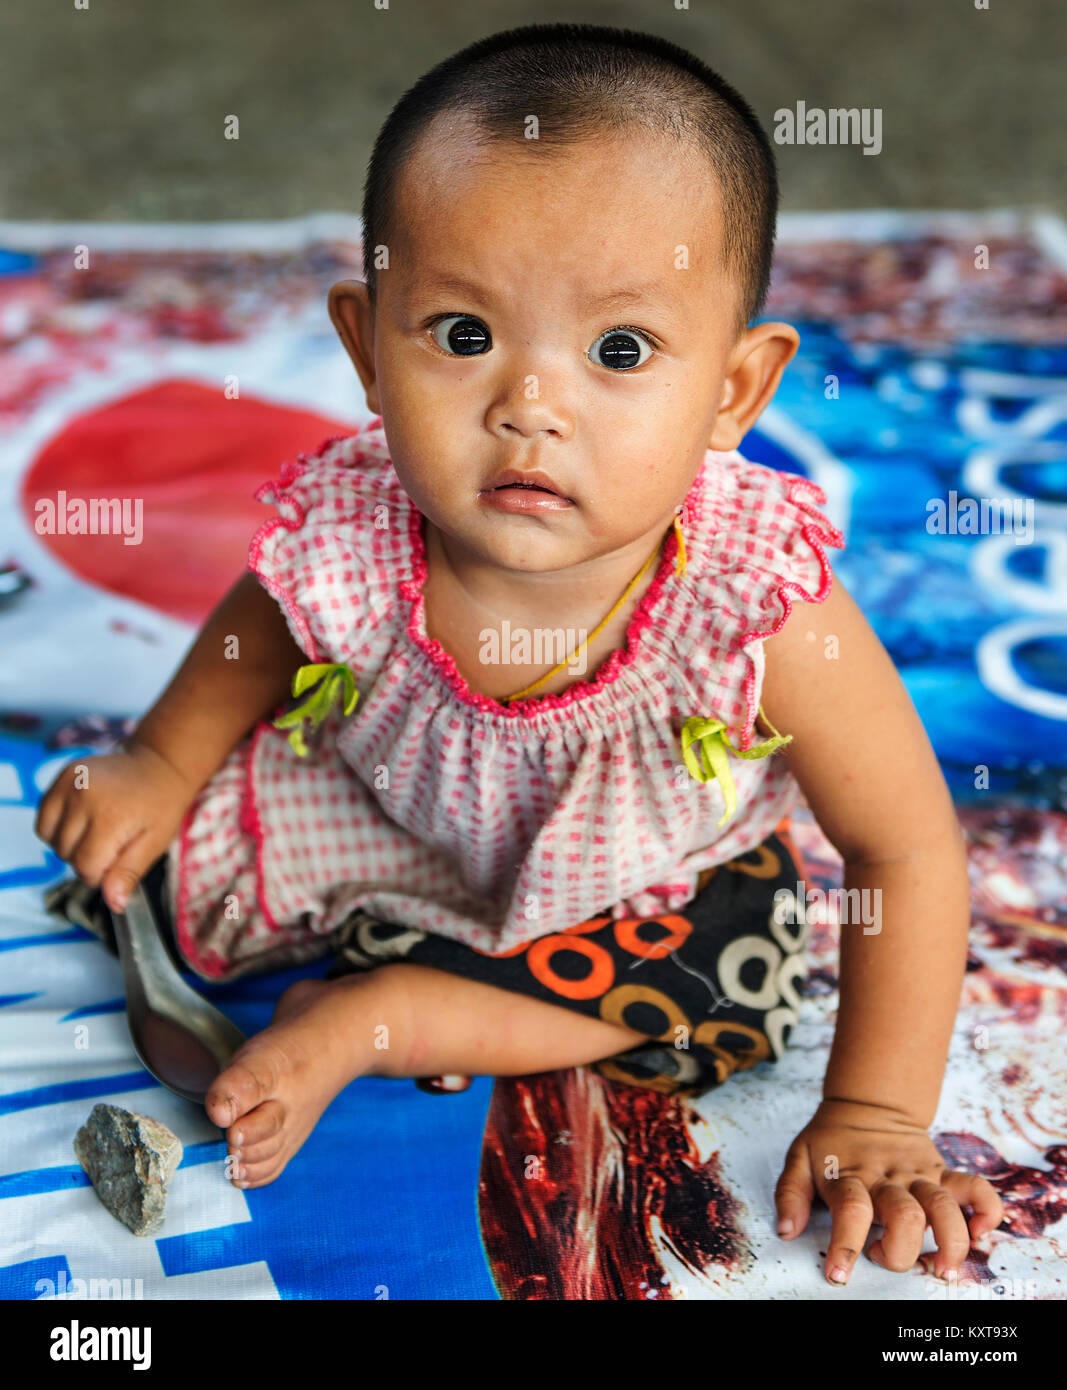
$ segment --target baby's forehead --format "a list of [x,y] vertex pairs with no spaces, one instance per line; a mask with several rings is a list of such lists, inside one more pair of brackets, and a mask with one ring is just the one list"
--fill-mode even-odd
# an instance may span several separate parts
[[462,111],[440,113],[419,136],[404,162],[396,183],[404,182],[406,196],[417,196],[429,181],[461,178],[465,181],[489,181],[511,166],[526,169],[570,163],[581,169],[595,167],[611,172],[610,182],[584,191],[587,197],[605,199],[611,197],[616,183],[637,176],[647,179],[668,177],[718,200],[718,177],[709,155],[693,141],[636,120],[614,127],[558,138],[547,128],[535,127],[537,134],[531,139],[525,130],[517,130],[513,138],[483,132],[472,115]]
[[608,264],[656,263],[669,283],[676,270],[689,270],[697,280],[722,261],[723,207],[715,171],[705,153],[686,142],[643,127],[607,132],[565,144],[483,137],[468,119],[434,122],[404,164],[395,183],[392,226],[408,242],[409,264],[422,258],[448,236],[481,250],[492,239],[527,249],[532,266],[584,256],[591,272]]

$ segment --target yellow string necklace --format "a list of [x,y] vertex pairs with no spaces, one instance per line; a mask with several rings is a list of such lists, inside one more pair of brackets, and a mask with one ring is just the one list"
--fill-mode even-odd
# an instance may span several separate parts
[[[629,584],[614,606],[593,631],[564,661],[558,664],[536,681],[519,691],[507,696],[501,697],[503,702],[508,702],[524,697],[541,686],[571,663],[574,659],[597,635],[606,625],[622,605],[658,554],[662,544],[662,538],[655,549]],[[676,574],[685,572],[686,566],[685,547],[679,514],[675,514],[673,525],[678,543],[675,567]]]

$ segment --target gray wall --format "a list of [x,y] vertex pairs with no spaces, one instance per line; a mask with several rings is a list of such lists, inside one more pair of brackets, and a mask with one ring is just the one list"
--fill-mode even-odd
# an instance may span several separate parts
[[[8,0],[0,9],[0,217],[27,219],[209,219],[285,217],[316,210],[358,211],[365,163],[377,128],[398,96],[427,67],[475,38],[518,24],[580,20],[648,30],[688,46],[742,91],[770,130],[781,106],[882,108],[882,153],[867,157],[858,146],[779,147],[785,210],[867,207],[980,208],[1007,205],[1065,210],[1063,104],[1066,10],[1062,0],[988,0],[988,11],[963,0],[691,0],[689,10],[674,9],[674,0],[572,4],[501,0],[391,0],[387,11],[365,0],[90,0],[88,6]],[[240,140],[223,139],[224,117],[240,117]]]

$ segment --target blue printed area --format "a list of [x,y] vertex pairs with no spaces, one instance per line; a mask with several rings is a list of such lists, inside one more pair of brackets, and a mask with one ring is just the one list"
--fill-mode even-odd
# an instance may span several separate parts
[[[826,324],[798,324],[803,345],[772,406],[741,446],[747,459],[812,478],[827,493],[826,513],[846,533],[847,551],[829,551],[830,563],[886,645],[920,714],[957,802],[982,796],[1025,801],[1040,809],[1067,805],[1067,349],[973,343],[944,354],[916,354],[891,346],[849,346]],[[167,1280],[183,1280],[183,1297],[219,1297],[219,1274],[266,1270],[254,1296],[293,1298],[495,1298],[478,1230],[478,1171],[492,1082],[482,1079],[462,1095],[428,1096],[409,1083],[363,1079],[339,1095],[280,1180],[237,1199],[221,1225],[205,1197],[203,1221],[139,1244],[115,1225],[115,1258],[149,1247],[150,1297],[167,1297]],[[32,910],[41,890],[67,871],[31,834],[46,765],[90,753],[79,748],[45,751],[43,729],[35,739],[0,733],[0,921],[1,1019],[54,1020],[55,1029],[115,1028],[122,1008],[114,972],[99,969],[81,997],[51,996],[40,966],[41,952],[89,951],[87,933]],[[66,1072],[46,1034],[37,1071],[32,1054],[3,1058],[10,1082],[0,1101],[0,1123],[25,1149],[0,1175],[0,1297],[33,1298],[36,1281],[86,1271],[82,1232],[73,1216],[58,1247],[26,1259],[33,1235],[11,1236],[18,1213],[86,1195],[82,1170],[54,1156],[51,1166],[31,1166],[60,1106],[84,1114],[100,1099],[123,1100],[153,1085],[131,1049],[106,1077]],[[957,496],[1033,499],[1033,536],[933,532],[929,504]],[[323,963],[217,987],[185,974],[249,1035],[267,1025],[275,1000],[291,981],[324,973]],[[225,1148],[218,1138],[188,1144],[181,1169],[210,1195]],[[295,365],[318,347],[311,333],[292,349]],[[24,270],[17,257],[0,252],[0,274]],[[989,791],[975,788],[983,766]],[[33,1078],[19,1088],[17,1067]]]
[[0,275],[29,274],[36,268],[39,262],[39,258],[27,253],[22,253],[0,248]]
[[65,1022],[77,1019],[125,1011],[125,997],[121,996],[114,999],[102,1001],[97,1004],[85,1006],[74,1010],[63,1016],[60,1022]]
[[[478,1078],[467,1092],[442,1096],[423,1093],[411,1083],[365,1078],[352,1083],[331,1105],[305,1145],[288,1165],[283,1180],[245,1193],[253,1221],[156,1242],[168,1276],[267,1259],[280,1294],[287,1298],[327,1297],[375,1299],[384,1284],[393,1298],[497,1298],[482,1252],[475,1204],[483,1134],[492,1088],[491,1078]],[[296,979],[320,977],[326,968],[322,963],[223,985],[210,985],[188,970],[182,975],[250,1036],[268,1026],[275,999]],[[217,1157],[221,1160],[226,1148],[220,1140]]]
[[[493,1082],[483,1077],[461,1095],[429,1096],[409,1082],[368,1079],[357,1080],[335,1099],[301,1150],[274,1184],[244,1191],[240,1221],[155,1238],[163,1285],[145,1296],[166,1297],[166,1279],[266,1266],[270,1294],[288,1298],[411,1298],[496,1299],[480,1239],[477,1200],[481,1145]],[[159,1085],[140,1065],[131,1047],[124,1068],[99,1077],[64,1077],[60,1069],[48,1082],[0,1093],[0,1123],[16,1123],[31,1157],[35,1124],[47,1129],[51,1108],[77,1102],[76,1114],[83,1119],[99,1099],[130,1106],[125,1097],[142,1093]],[[40,950],[62,952],[77,943],[105,952],[92,934],[42,915],[25,929],[0,933],[5,988],[0,1009],[32,1008],[37,1026],[49,1001],[40,988],[20,988],[20,969],[40,968]],[[321,977],[328,965],[324,962],[222,985],[208,985],[189,970],[181,973],[250,1036],[268,1026],[277,997],[298,978]],[[44,848],[31,836],[41,769],[56,757],[31,740],[0,734],[0,768],[9,806],[20,806],[26,815],[13,822],[29,866]],[[9,1228],[4,1212],[90,1186],[80,1165],[63,1163],[0,1173],[0,1234]],[[0,1246],[0,1298],[33,1299],[40,1290],[84,1272],[73,1230],[69,1250],[7,1264]],[[109,973],[107,991],[55,1011],[53,1027],[68,1030],[77,1019],[104,1019],[125,1009]],[[202,1168],[204,1184],[222,1184],[226,1143],[222,1138],[186,1145],[180,1169]],[[49,854],[43,863],[0,876],[0,888],[46,887],[66,874],[66,866]],[[115,1267],[126,1272],[132,1238],[115,1223]],[[87,755],[87,750],[66,750],[64,758]],[[18,802],[9,795],[15,785],[22,790]]]
[[[798,324],[803,345],[760,426],[785,418],[789,425],[770,440],[759,430],[745,438],[741,452],[755,461],[814,477],[831,496],[830,515],[846,532],[847,549],[828,552],[834,572],[855,599],[890,654],[925,726],[957,803],[990,797],[1023,801],[1039,809],[1067,808],[1067,369],[1067,349],[974,342],[941,354],[915,354],[894,345],[846,344],[829,324]],[[982,533],[965,535],[958,508],[965,497],[1003,500],[1024,525],[1013,534]],[[947,502],[957,493],[956,531],[935,532],[934,500]],[[818,441],[815,450],[796,449],[794,433]],[[845,504],[843,511],[832,506],[835,488]]]
[[[0,889],[51,884],[66,874],[67,867],[50,848],[33,835],[33,824],[42,789],[37,783],[43,780],[46,788],[52,779],[45,770],[54,763],[57,771],[61,763],[91,756],[93,749],[76,746],[46,753],[38,740],[13,736],[0,730],[0,769],[4,777],[0,785],[0,834],[5,841],[25,844],[24,862],[12,864],[19,856],[5,853],[0,869]],[[17,949],[28,941],[38,941],[39,936],[28,938],[0,938],[0,951]],[[72,932],[84,936],[80,928],[59,927],[56,939],[73,939]]]
[[147,1084],[154,1084],[143,1070],[91,1080],[68,1082],[60,1082],[0,1096],[0,1117],[76,1099],[92,1102],[125,1092],[143,1090]]
[[481,1142],[493,1082],[479,1077],[468,1091],[454,1096],[431,1096],[409,1084],[365,1078],[352,1084],[332,1105],[308,1142],[289,1164],[282,1181],[246,1192],[252,1221],[156,1242],[167,1276],[267,1260],[281,1297],[492,1299],[497,1297],[481,1251],[475,1205]]
[[35,1299],[60,1282],[60,1271],[69,1283],[72,1277],[70,1268],[64,1256],[34,1259],[0,1268],[0,1300],[20,1300]]

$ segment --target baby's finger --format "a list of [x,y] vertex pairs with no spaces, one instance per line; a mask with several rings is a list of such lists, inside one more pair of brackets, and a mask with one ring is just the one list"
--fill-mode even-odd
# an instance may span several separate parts
[[159,856],[159,852],[153,840],[145,831],[141,831],[121,851],[105,874],[101,886],[106,901],[113,911],[123,911],[132,890]]
[[966,1220],[956,1199],[946,1188],[929,1179],[921,1179],[912,1183],[910,1190],[913,1196],[921,1205],[931,1228],[938,1252],[932,1263],[935,1276],[945,1279],[950,1271],[958,1271],[968,1253],[971,1243]]
[[85,883],[93,887],[99,887],[105,874],[143,827],[116,829],[115,825],[101,825],[98,817],[90,822],[86,832],[77,846],[71,861],[72,866]]
[[928,1218],[918,1200],[902,1186],[887,1182],[873,1192],[875,1219],[884,1229],[882,1235],[866,1253],[875,1263],[894,1272],[903,1272],[912,1268],[919,1259]]
[[76,853],[78,846],[90,825],[90,815],[76,799],[72,804],[68,803],[67,811],[52,841],[54,851],[60,859],[69,864]]
[[54,794],[51,787],[39,804],[33,829],[36,836],[45,843],[51,844],[63,813],[65,802],[61,794]]
[[996,1191],[989,1182],[975,1175],[959,1171],[944,1171],[941,1176],[942,1187],[950,1193],[959,1206],[972,1206],[974,1214],[967,1221],[972,1242],[999,1226],[1004,1219],[1005,1211],[1003,1203]]
[[805,1228],[809,1219],[811,1206],[815,1191],[810,1169],[810,1162],[806,1147],[802,1144],[794,1144],[788,1151],[784,1167],[775,1189],[775,1203],[778,1220],[778,1235],[788,1239],[800,1234]]
[[866,1185],[858,1177],[844,1177],[827,1182],[822,1194],[832,1214],[832,1232],[826,1259],[826,1272],[829,1282],[840,1285],[846,1284],[869,1232],[873,1215],[873,1205]]

